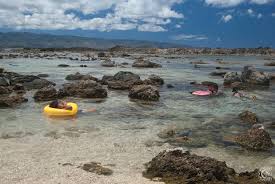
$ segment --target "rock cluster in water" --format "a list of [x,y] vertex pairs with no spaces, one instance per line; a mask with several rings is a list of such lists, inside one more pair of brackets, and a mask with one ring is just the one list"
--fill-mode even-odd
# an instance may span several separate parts
[[151,179],[160,178],[160,180],[170,184],[211,184],[225,184],[229,183],[248,184],[264,184],[270,182],[275,181],[270,175],[270,177],[268,182],[264,180],[260,176],[260,171],[256,170],[251,172],[243,172],[238,174],[234,169],[228,167],[225,162],[222,162],[210,157],[200,156],[179,150],[172,150],[170,151],[164,151],[160,153],[155,157],[148,163],[146,165],[146,169],[143,173],[144,176]]
[[47,86],[52,86],[56,84],[52,82],[33,75],[23,75],[13,72],[8,72],[1,68],[0,73],[0,107],[13,107],[29,100],[27,99],[23,96],[26,91],[26,90],[41,89]]
[[132,65],[132,67],[143,68],[157,68],[162,67],[161,65],[150,61],[144,59],[144,58],[140,58],[136,60]]
[[224,75],[224,84],[227,85],[231,85],[235,82],[239,82],[240,83],[239,86],[261,86],[269,86],[270,84],[270,78],[268,74],[264,72],[257,71],[254,67],[250,66],[245,66],[241,74],[241,75],[236,72],[229,72]]

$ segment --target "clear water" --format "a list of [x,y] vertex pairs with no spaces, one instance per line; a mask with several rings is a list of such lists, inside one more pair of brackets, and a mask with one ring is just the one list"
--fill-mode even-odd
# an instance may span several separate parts
[[[248,100],[242,100],[232,97],[230,90],[224,89],[225,96],[213,98],[202,98],[190,95],[189,92],[195,89],[189,82],[194,81],[213,81],[222,85],[223,79],[219,77],[211,77],[207,75],[218,66],[230,67],[234,71],[240,71],[244,65],[252,64],[262,71],[275,72],[275,68],[262,66],[265,61],[260,57],[218,57],[231,64],[220,65],[215,62],[216,57],[203,56],[198,57],[175,59],[166,59],[159,57],[150,59],[163,65],[161,69],[137,69],[130,67],[133,60],[120,58],[113,59],[118,63],[127,62],[131,63],[125,68],[120,67],[108,68],[101,67],[99,61],[83,62],[79,61],[32,59],[1,60],[0,66],[7,70],[25,74],[34,74],[45,73],[51,75],[47,79],[56,83],[58,89],[65,81],[65,76],[76,72],[89,73],[96,77],[100,78],[104,75],[112,75],[120,71],[130,71],[140,75],[144,80],[151,74],[159,75],[164,79],[166,84],[172,84],[176,87],[168,90],[165,85],[160,90],[161,97],[159,102],[149,103],[134,102],[129,100],[127,91],[108,91],[108,98],[104,100],[84,99],[71,98],[66,100],[77,102],[81,109],[95,107],[98,112],[87,114],[81,114],[75,119],[50,119],[44,116],[41,112],[46,103],[35,103],[32,98],[33,91],[27,93],[29,102],[13,109],[0,109],[0,161],[3,165],[0,170],[0,176],[4,176],[1,183],[24,182],[34,182],[46,180],[54,183],[61,178],[64,178],[64,170],[57,172],[60,168],[55,165],[61,161],[79,163],[83,161],[98,161],[107,164],[115,164],[115,172],[112,181],[124,181],[129,183],[132,176],[141,178],[142,164],[148,161],[159,152],[172,146],[166,143],[162,145],[145,146],[148,141],[163,141],[156,135],[161,131],[170,127],[176,127],[191,130],[196,130],[196,135],[208,143],[206,147],[195,148],[189,147],[183,147],[201,155],[210,156],[227,162],[227,164],[238,171],[247,170],[253,170],[260,167],[272,167],[275,177],[275,150],[269,153],[255,153],[242,150],[235,146],[230,146],[223,144],[223,137],[237,134],[246,130],[249,126],[237,123],[237,115],[245,110],[254,111],[264,123],[275,119],[275,84],[268,89],[248,92],[249,95],[256,95],[258,100],[254,101]],[[192,61],[201,60],[209,63],[196,69],[189,63]],[[45,170],[40,166],[32,165],[38,163],[43,165],[56,164],[47,166],[52,169]],[[272,138],[275,144],[275,130],[267,129]],[[58,64],[68,64],[72,67],[58,68]],[[87,64],[88,68],[80,68],[79,64]],[[32,176],[25,176],[26,172],[32,173]],[[148,182],[143,179],[139,182]],[[53,179],[48,179],[54,174]]]

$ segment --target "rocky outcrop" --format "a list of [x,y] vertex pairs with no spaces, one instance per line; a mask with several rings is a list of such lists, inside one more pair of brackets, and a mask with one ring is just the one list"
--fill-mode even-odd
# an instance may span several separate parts
[[158,101],[160,96],[159,93],[158,89],[156,87],[149,85],[135,85],[130,89],[129,94],[128,96],[133,99],[137,99],[147,101]]
[[242,73],[241,78],[244,83],[247,83],[251,85],[261,85],[268,86],[270,83],[270,79],[267,73],[257,71],[254,67],[250,66],[245,66]]
[[244,85],[252,87],[255,86],[269,86],[270,82],[270,78],[268,74],[263,72],[257,71],[254,67],[250,66],[245,66],[243,70],[241,75],[240,75],[236,72],[229,72],[225,74],[224,79],[224,85],[230,85],[235,82],[242,82],[243,84]]
[[144,58],[140,58],[132,64],[132,67],[143,68],[158,68],[162,67],[160,64],[154,63],[150,61],[146,60],[142,59]]
[[142,84],[142,81],[140,80],[140,76],[135,74],[131,72],[124,71],[120,71],[113,76],[103,76],[101,83],[104,84],[108,85],[108,88],[113,89],[121,90],[125,90],[129,89],[133,86],[135,85]]
[[164,151],[160,153],[148,163],[146,165],[146,169],[143,173],[143,176],[151,179],[160,178],[160,181],[171,184],[206,184],[210,183],[217,184],[235,183],[244,184],[262,184],[266,183],[260,177],[258,169],[252,172],[244,172],[239,174],[235,172],[235,170],[227,166],[225,162],[219,161],[213,158],[195,155],[188,152],[184,152],[178,149],[174,149],[176,150]]
[[92,76],[93,75],[85,74],[81,74],[78,72],[74,74],[67,75],[65,79],[68,80],[89,80],[98,81],[98,80],[97,78]]
[[235,82],[242,82],[241,77],[237,72],[229,72],[225,74],[224,77],[224,85],[230,85]]
[[21,95],[1,95],[0,98],[0,108],[3,107],[14,107],[21,104],[21,103],[26,102],[29,100],[25,98]]
[[62,89],[59,92],[59,97],[72,96],[84,98],[103,98],[107,97],[107,90],[103,88],[104,87],[100,84],[92,80],[86,80],[84,81],[80,81],[76,83],[70,83],[64,84]]
[[254,113],[249,111],[246,111],[242,112],[240,115],[239,113],[239,118],[244,122],[250,123],[251,124],[255,124],[259,123],[259,121],[257,115]]
[[106,67],[114,67],[115,66],[115,62],[110,59],[108,59],[104,60],[101,64],[101,66]]
[[49,87],[45,87],[39,90],[35,93],[33,99],[34,97],[35,101],[39,102],[40,101],[47,101],[54,100],[58,98],[58,93],[56,89],[52,86],[47,86]]
[[243,147],[251,150],[260,151],[267,151],[271,149],[274,145],[272,141],[270,136],[267,131],[262,128],[253,127],[243,134],[235,137],[235,142]]

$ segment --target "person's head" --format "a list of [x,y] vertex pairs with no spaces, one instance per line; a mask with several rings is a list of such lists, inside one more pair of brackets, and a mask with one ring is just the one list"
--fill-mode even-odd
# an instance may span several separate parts
[[54,108],[58,108],[59,104],[58,100],[56,100],[52,101],[49,105],[49,107]]
[[209,91],[214,92],[212,93],[217,93],[218,91],[218,85],[209,85],[208,87]]

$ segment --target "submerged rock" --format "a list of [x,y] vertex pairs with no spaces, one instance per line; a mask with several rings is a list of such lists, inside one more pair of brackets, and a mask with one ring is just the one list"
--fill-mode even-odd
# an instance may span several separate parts
[[224,184],[228,183],[251,184],[262,184],[267,183],[260,176],[260,172],[256,170],[252,172],[246,172],[238,174],[235,171],[235,170],[227,166],[225,162],[222,162],[210,157],[198,156],[194,154],[190,154],[189,152],[183,152],[182,150],[176,149],[177,150],[164,151],[160,153],[148,163],[146,165],[146,169],[143,173],[144,177],[151,179],[159,178],[160,181],[164,181],[165,183],[174,184]]
[[90,172],[100,175],[104,175],[108,176],[113,174],[113,171],[111,169],[101,166],[101,164],[99,163],[93,162],[89,162],[91,163],[86,163],[82,165],[84,166],[81,166],[82,169],[88,172]]
[[5,96],[7,95],[3,95],[1,96],[0,97],[0,108],[3,107],[14,107],[23,103],[23,102],[27,102],[29,100],[25,98],[21,95],[11,95]]
[[128,96],[133,99],[136,99],[148,101],[158,101],[160,96],[159,93],[158,89],[153,86],[149,85],[138,85],[134,86],[130,89],[129,94]]
[[81,74],[78,72],[77,72],[74,74],[67,75],[65,79],[68,80],[91,80],[98,81],[98,80],[97,78],[92,76],[88,74]]
[[33,99],[34,97],[35,101],[47,101],[54,100],[58,98],[58,93],[56,89],[52,86],[47,86],[49,87],[45,87],[39,90],[35,93]]
[[54,86],[57,85],[53,82],[49,81],[45,79],[36,79],[30,82],[23,83],[23,86],[27,89],[31,90],[32,89],[40,89],[48,86],[52,86],[50,85]]
[[239,118],[244,122],[249,122],[247,123],[255,124],[259,123],[259,122],[258,118],[256,114],[249,111],[246,111],[242,112],[240,115],[239,113]]
[[143,68],[158,68],[162,67],[161,65],[147,60],[142,59],[144,58],[140,58],[132,64],[132,67]]
[[243,147],[251,150],[262,151],[267,151],[271,149],[274,145],[268,132],[261,128],[254,128],[254,127],[250,129],[245,133],[241,135],[235,137],[235,142]]
[[70,65],[66,64],[59,64],[58,67],[70,67]]

